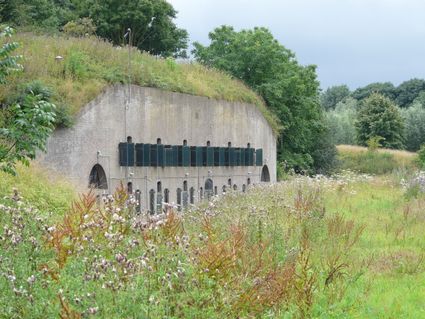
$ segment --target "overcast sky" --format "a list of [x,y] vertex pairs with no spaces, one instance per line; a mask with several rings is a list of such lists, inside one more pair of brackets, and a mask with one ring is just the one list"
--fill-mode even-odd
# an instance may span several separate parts
[[318,66],[318,75],[323,89],[333,85],[346,84],[353,89],[373,82],[390,81],[397,85],[404,81],[416,77],[425,79],[425,0],[271,0],[168,0],[178,12],[177,25],[189,32],[190,42],[198,41],[204,44],[209,44],[208,33],[216,27],[224,24],[234,26],[237,30],[263,26],[268,28],[279,42],[296,54],[298,61],[302,64],[314,64]]

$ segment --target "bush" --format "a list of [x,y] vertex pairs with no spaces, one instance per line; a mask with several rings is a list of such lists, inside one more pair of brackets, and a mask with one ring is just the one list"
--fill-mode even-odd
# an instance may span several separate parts
[[419,165],[421,168],[425,168],[425,144],[423,144],[418,152],[418,159]]
[[419,171],[421,172],[417,172],[412,176],[406,179],[403,179],[401,182],[402,187],[405,189],[405,196],[408,198],[417,197],[421,194],[425,194],[425,172],[423,171]]
[[96,27],[93,22],[92,19],[88,18],[82,18],[75,21],[71,21],[66,24],[63,28],[64,33],[65,33],[71,36],[80,37],[85,36],[89,36],[94,34],[96,30]]

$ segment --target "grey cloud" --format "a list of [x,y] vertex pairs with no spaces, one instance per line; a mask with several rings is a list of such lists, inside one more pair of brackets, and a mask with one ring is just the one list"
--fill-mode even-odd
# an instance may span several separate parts
[[238,0],[172,0],[170,1],[179,13],[176,21],[179,26],[188,30],[191,42],[196,41],[208,44],[208,32],[223,24],[232,25],[237,29],[266,26],[282,44],[296,53],[298,60],[303,64],[316,64],[322,88],[343,83],[353,88],[377,81],[391,81],[396,84],[414,77],[425,77],[424,55],[425,51],[425,20],[423,16],[425,12],[425,1],[411,0],[306,0],[289,1],[265,0],[260,1]]

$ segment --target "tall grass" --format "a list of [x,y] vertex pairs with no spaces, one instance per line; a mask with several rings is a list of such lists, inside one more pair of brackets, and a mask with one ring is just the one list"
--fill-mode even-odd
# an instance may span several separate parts
[[397,170],[413,170],[417,168],[416,153],[409,152],[405,151],[385,149],[379,149],[375,151],[371,151],[364,147],[347,145],[339,145],[337,146],[340,169],[351,170],[362,173],[371,174],[387,174]]
[[[7,232],[0,244],[5,260],[0,265],[0,286],[3,293],[0,299],[0,311],[7,316],[15,313],[24,318],[78,318],[94,315],[100,318],[136,317],[149,318],[264,318],[310,317],[319,305],[325,312],[343,299],[345,286],[356,272],[349,263],[349,258],[363,230],[363,226],[339,216],[327,216],[323,203],[323,185],[306,178],[273,188],[255,188],[245,195],[228,193],[222,201],[215,200],[211,203],[182,215],[170,210],[164,215],[150,217],[136,214],[123,189],[119,189],[115,195],[106,199],[103,206],[97,206],[93,194],[83,195],[59,221],[51,222],[30,207],[30,203],[19,198],[19,194],[4,198],[0,216],[0,223]],[[36,254],[28,258],[32,247],[36,247]]]
[[423,229],[425,225],[425,197],[406,198],[402,187],[386,176],[375,177],[351,174],[331,178],[319,177],[297,177],[283,183],[255,187],[242,194],[228,192],[225,196],[181,214],[169,209],[166,214],[152,216],[136,214],[133,204],[122,188],[98,206],[93,194],[82,195],[59,219],[47,213],[52,207],[37,209],[39,198],[11,191],[0,199],[0,313],[7,318],[278,318],[422,318],[425,293],[422,287],[425,274]]
[[[20,33],[13,38],[22,45],[18,52],[24,56],[24,72],[8,79],[8,84],[0,87],[0,101],[7,101],[16,93],[20,85],[35,80],[41,81],[52,88],[56,94],[54,98],[54,102],[67,110],[71,115],[75,115],[84,105],[96,97],[106,86],[116,83],[125,83],[130,82],[142,86],[154,87],[171,91],[203,96],[235,102],[243,102],[255,104],[259,108],[274,130],[278,131],[280,127],[278,121],[266,107],[261,98],[241,82],[220,71],[209,69],[196,63],[178,63],[172,59],[163,59],[155,57],[132,48],[131,53],[130,80],[128,76],[128,49],[114,46],[103,40],[96,38],[67,38],[63,36],[53,36],[37,35],[29,33]],[[59,55],[62,59],[56,59]]]
[[61,216],[69,209],[71,201],[76,198],[76,189],[63,177],[46,169],[41,167],[32,161],[30,168],[22,165],[17,165],[17,175],[13,176],[4,172],[0,172],[0,198],[1,198],[11,193],[12,189],[15,189],[25,201],[31,202],[34,207],[47,213],[52,212],[57,216]]

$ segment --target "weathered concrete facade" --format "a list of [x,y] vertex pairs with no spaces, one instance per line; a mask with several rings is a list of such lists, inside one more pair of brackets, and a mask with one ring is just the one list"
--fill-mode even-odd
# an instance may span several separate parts
[[[271,183],[276,180],[276,138],[270,126],[256,106],[242,103],[235,103],[184,94],[168,92],[157,89],[134,86],[117,85],[109,88],[102,94],[83,109],[72,128],[58,129],[48,141],[46,154],[40,154],[40,162],[67,176],[82,189],[89,187],[89,177],[94,165],[99,164],[106,174],[107,188],[103,192],[111,192],[122,182],[126,185],[131,181],[133,191],[140,190],[142,209],[149,209],[150,191],[156,194],[167,192],[168,202],[178,203],[177,192],[185,192],[183,196],[192,190],[192,200],[197,201],[201,198],[207,180],[212,181],[215,192],[222,193],[224,186],[243,190],[250,184],[260,183],[262,170],[268,168]],[[134,143],[156,143],[159,137],[162,144],[181,145],[185,139],[188,145],[203,146],[209,141],[211,146],[226,147],[230,141],[233,147],[247,147],[248,142],[253,148],[263,148],[263,166],[216,167],[124,167],[119,165],[118,143],[127,141],[127,137],[131,137]],[[187,194],[183,201],[189,201]]]

